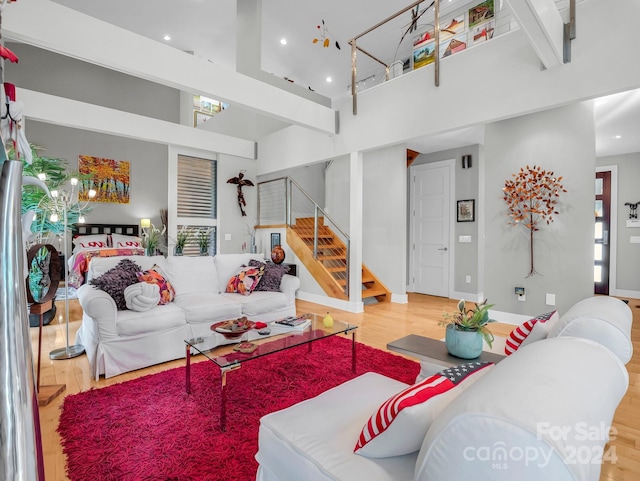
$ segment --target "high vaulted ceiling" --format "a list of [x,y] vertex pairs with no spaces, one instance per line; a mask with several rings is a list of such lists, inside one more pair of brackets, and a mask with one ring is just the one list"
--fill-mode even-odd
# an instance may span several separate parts
[[[262,0],[261,70],[290,80],[334,100],[349,95],[351,54],[348,40],[411,4],[409,0],[368,1],[364,0],[325,0],[321,2],[295,2],[291,0]],[[85,0],[53,0],[58,3],[131,31],[201,57],[233,70],[236,66],[236,1],[192,0],[135,0],[116,0],[89,2]],[[640,151],[640,92],[618,94],[596,102],[596,154],[602,156]],[[411,12],[406,12],[385,27],[363,37],[358,44],[387,64],[408,58],[413,34],[409,34],[400,42],[411,22]],[[480,130],[470,129],[435,138],[417,139],[410,148],[427,152],[483,141]],[[384,68],[360,53],[358,67],[358,80],[368,79],[369,85],[382,82]],[[480,0],[441,0],[441,18],[446,18],[447,14],[464,6],[476,4]],[[421,17],[418,24],[424,26],[432,21],[432,9]],[[566,9],[569,0],[555,0],[559,9]],[[323,31],[329,40],[329,47],[322,47]],[[419,6],[420,13],[432,2],[426,1]],[[286,46],[279,43],[284,37],[287,41]],[[172,36],[168,42],[162,38],[166,35]],[[312,43],[316,37],[320,42]]]

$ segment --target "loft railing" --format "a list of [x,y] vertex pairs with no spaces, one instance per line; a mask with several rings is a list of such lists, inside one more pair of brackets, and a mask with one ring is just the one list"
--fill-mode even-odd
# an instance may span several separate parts
[[[440,77],[440,61],[451,54],[450,44],[454,38],[458,44],[453,53],[475,45],[479,40],[493,38],[517,28],[517,24],[507,4],[498,1],[470,0],[464,5],[437,0],[429,1],[419,0],[397,12],[355,36],[348,42],[351,46],[351,83],[348,87],[352,97],[353,114],[357,116],[357,99],[358,91],[402,74],[404,66],[409,65],[410,70],[415,68],[414,56],[420,64],[434,63],[434,85],[439,87]],[[370,63],[365,65],[358,81],[358,52],[364,55],[364,59],[373,61],[373,68]],[[416,45],[416,41],[426,30],[432,35],[422,44]],[[458,26],[456,30],[450,30],[451,22],[454,18]],[[483,19],[482,14],[487,11],[491,15]],[[424,56],[429,57],[429,62],[424,63]],[[411,15],[403,15],[411,11]],[[490,29],[490,35],[485,31]]]
[[[349,270],[350,240],[348,235],[312,198],[296,181],[289,177],[283,177],[258,183],[258,225],[279,225],[296,226],[300,231],[314,234],[310,238],[314,259],[322,261],[324,265],[337,281],[344,285],[345,295],[349,296]],[[323,226],[328,227],[337,238],[331,241],[323,232]]]

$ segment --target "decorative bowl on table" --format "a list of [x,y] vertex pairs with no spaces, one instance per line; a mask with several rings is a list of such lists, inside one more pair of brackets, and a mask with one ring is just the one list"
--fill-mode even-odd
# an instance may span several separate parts
[[247,332],[255,327],[256,323],[247,319],[245,316],[237,319],[219,322],[212,325],[211,330],[221,334],[227,339],[235,339],[240,337]]

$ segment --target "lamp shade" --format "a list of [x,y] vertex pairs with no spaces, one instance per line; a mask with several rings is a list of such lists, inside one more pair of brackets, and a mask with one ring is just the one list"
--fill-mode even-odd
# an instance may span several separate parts
[[149,228],[151,225],[150,219],[148,218],[144,218],[140,220],[140,224],[142,228]]

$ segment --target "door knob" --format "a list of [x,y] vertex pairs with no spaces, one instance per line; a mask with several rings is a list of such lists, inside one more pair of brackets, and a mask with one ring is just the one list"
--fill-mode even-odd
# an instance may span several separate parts
[[438,248],[438,250],[444,251],[448,251],[448,248],[446,247],[442,247],[444,248]]

